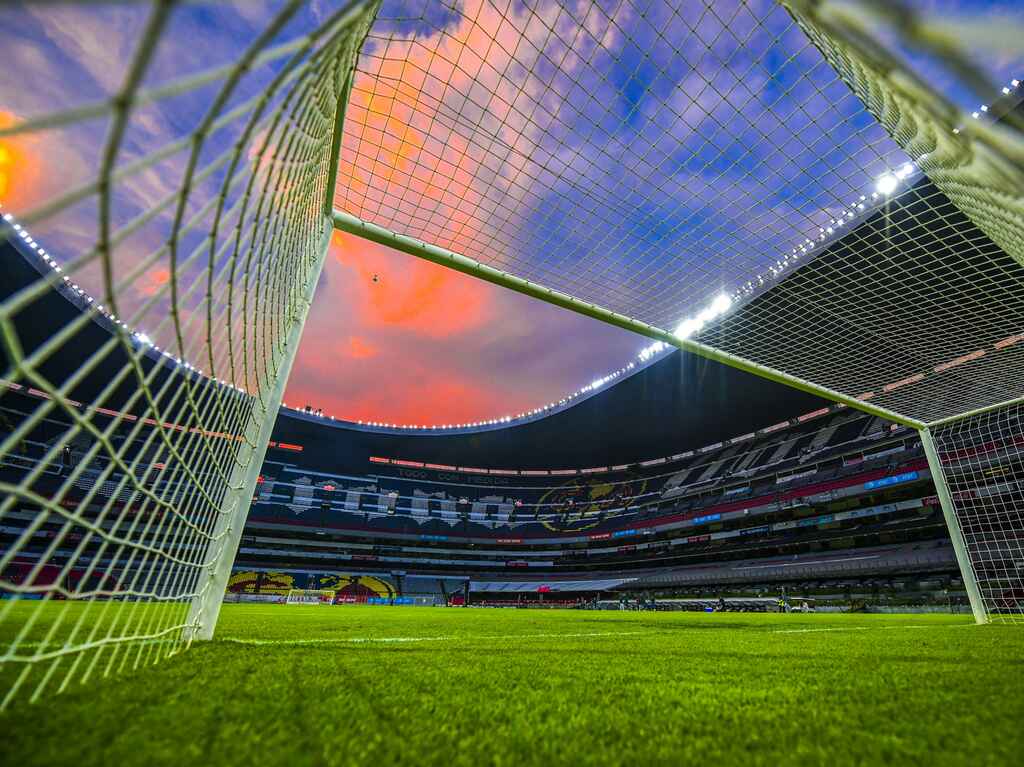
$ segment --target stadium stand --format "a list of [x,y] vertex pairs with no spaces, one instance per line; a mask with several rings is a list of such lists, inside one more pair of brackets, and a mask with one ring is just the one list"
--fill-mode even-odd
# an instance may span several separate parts
[[[295,415],[283,414],[255,496],[229,589],[232,593],[281,595],[294,588],[336,588],[346,578],[350,594],[363,600],[411,593],[451,595],[469,578],[480,593],[606,592],[621,587],[649,589],[784,582],[869,575],[940,573],[955,581],[956,565],[915,433],[839,407],[794,420],[792,425],[672,456],[607,467],[571,469],[458,468],[394,458],[339,463],[336,455],[305,449],[294,432],[309,426]],[[61,432],[57,416],[42,423],[1,470],[15,481],[50,447],[48,434]],[[86,474],[75,484],[82,497],[66,497],[68,504],[108,498],[121,487],[116,471],[101,482]],[[50,533],[43,524],[34,536],[39,540],[14,560],[5,576],[16,580],[32,571],[31,551],[45,551]],[[1,410],[4,424],[18,422],[38,392],[8,390]],[[1,534],[10,541],[34,516],[29,510],[10,515]],[[331,443],[342,444],[350,430],[344,425],[318,424]],[[106,575],[97,569],[88,575],[100,585]],[[47,568],[33,574],[37,583],[46,581]],[[81,446],[67,445],[72,462]]]

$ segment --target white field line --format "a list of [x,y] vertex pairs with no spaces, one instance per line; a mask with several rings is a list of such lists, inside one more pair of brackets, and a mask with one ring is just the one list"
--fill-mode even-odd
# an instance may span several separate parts
[[[554,633],[417,637],[361,637],[278,640],[226,637],[217,641],[248,645],[280,645],[354,644],[369,643],[393,644],[427,642],[456,641],[460,640],[473,641],[487,640],[514,641],[536,639],[547,639],[620,637],[660,633],[655,631]],[[765,633],[780,634],[790,634],[915,629],[973,628],[975,623],[945,625],[923,624],[880,626],[834,627],[771,630]],[[28,640],[17,643],[17,648],[57,647],[60,643]],[[180,639],[133,640],[132,645],[143,644],[182,644]],[[69,645],[61,649],[69,651],[77,651],[85,648],[74,645]],[[0,655],[0,661],[10,661],[13,657]],[[702,627],[694,626],[698,630]]]
[[269,639],[225,638],[220,641],[249,645],[298,645],[380,643],[389,644],[425,642],[498,640],[503,641],[516,640],[609,637],[631,636],[651,632],[627,632],[548,633],[534,634],[449,636],[419,637],[362,637],[280,640]]
[[974,627],[974,623],[967,623],[965,624],[953,624],[947,625],[923,624],[880,626],[842,627],[813,628],[799,629],[783,629],[770,631],[769,633],[778,634],[798,634],[807,633],[830,632],[866,631],[887,630],[910,629],[932,629]]

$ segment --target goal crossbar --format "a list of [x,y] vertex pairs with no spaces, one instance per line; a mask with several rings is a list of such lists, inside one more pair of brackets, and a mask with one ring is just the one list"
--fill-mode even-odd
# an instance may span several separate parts
[[478,278],[546,302],[673,346],[702,357],[860,410],[912,428],[922,428],[926,425],[918,420],[842,393],[688,338],[684,338],[645,322],[610,310],[484,264],[469,257],[387,229],[335,208],[332,214],[333,225],[339,230]]

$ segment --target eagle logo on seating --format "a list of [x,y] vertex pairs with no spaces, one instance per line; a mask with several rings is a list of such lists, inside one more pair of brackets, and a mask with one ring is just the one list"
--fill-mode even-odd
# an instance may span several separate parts
[[547,529],[557,532],[568,532],[589,530],[596,527],[608,518],[638,505],[647,487],[647,479],[636,475],[628,475],[625,479],[609,482],[593,478],[578,476],[558,487],[550,490],[541,498],[538,512],[541,522]]

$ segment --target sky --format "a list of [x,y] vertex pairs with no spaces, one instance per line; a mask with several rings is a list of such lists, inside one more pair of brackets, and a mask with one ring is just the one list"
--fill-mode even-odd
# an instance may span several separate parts
[[298,408],[310,404],[351,419],[401,424],[456,424],[517,414],[560,398],[635,357],[648,342],[641,337],[434,264],[339,232],[334,239],[307,325],[285,401]]
[[[835,77],[783,12],[768,2],[714,3],[714,14],[692,4],[618,0],[537,4],[467,0],[454,7],[425,0],[387,0],[361,57],[350,105],[335,205],[363,217],[667,328],[697,314],[721,292],[732,292],[767,269],[905,157]],[[289,405],[318,407],[339,418],[401,424],[462,423],[501,417],[540,407],[635,359],[646,339],[348,235],[335,234],[285,397]],[[0,8],[0,44],[8,74],[0,82],[0,125],[110,97],[122,82],[147,18],[147,5],[105,4],[87,7],[44,3]],[[0,143],[0,206],[23,211],[95,175],[109,122],[98,120]],[[146,78],[154,83],[228,62],[283,3],[240,0],[233,3],[195,3],[176,8]],[[189,130],[204,111],[203,92],[140,107],[127,131],[123,161],[141,157]],[[33,233],[61,260],[71,259],[96,240],[96,206],[85,201]],[[183,168],[171,157],[125,185],[115,207],[119,223],[128,222],[174,190]],[[936,15],[960,13],[979,23],[1015,16],[1011,3],[921,1],[914,4]],[[305,4],[279,35],[281,40],[321,22],[341,4],[318,0]],[[142,270],[132,286],[138,302],[164,294],[169,273],[165,263]],[[983,61],[994,79],[1007,78],[1024,58],[994,45]],[[141,231],[121,245],[122,269],[138,264],[134,254],[159,242],[158,231]],[[913,59],[956,100],[964,100],[951,75],[924,58]],[[78,279],[99,296],[102,276],[86,269]],[[275,72],[253,72],[251,94]]]

